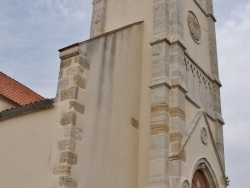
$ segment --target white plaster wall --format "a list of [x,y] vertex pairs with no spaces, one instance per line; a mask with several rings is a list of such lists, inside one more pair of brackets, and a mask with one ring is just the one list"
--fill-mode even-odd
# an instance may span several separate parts
[[149,86],[151,77],[152,55],[152,48],[150,44],[152,37],[152,33],[153,25],[152,27],[153,11],[153,1],[137,0],[109,0],[107,5],[107,9],[105,30],[108,31],[139,21],[143,21],[143,29],[144,27],[142,38],[142,61],[141,72],[144,74],[141,74],[141,102],[140,113],[139,146],[139,159],[138,175],[139,173],[138,182],[138,187],[142,188],[146,187],[148,179],[149,163],[149,155],[150,115],[150,108],[151,104],[150,99],[150,91]]
[[77,144],[76,152],[78,155],[78,166],[73,168],[72,175],[78,179],[78,184],[83,187],[100,188],[98,187],[107,188],[137,188],[138,172],[138,150],[139,130],[135,128],[131,125],[131,117],[139,121],[140,113],[141,64],[142,62],[141,45],[142,25],[136,25],[100,38],[95,39],[83,44],[82,49],[87,56],[90,64],[90,69],[87,76],[87,80],[86,89],[79,94],[79,100],[85,107],[84,117],[77,123],[83,131],[83,138],[82,142]]
[[0,149],[1,153],[0,158],[0,177],[1,187],[12,188],[20,187],[31,188],[38,188],[51,187],[51,183],[52,173],[50,157],[51,157],[51,149],[53,141],[53,131],[56,119],[55,113],[55,109],[48,109],[13,118],[8,119],[0,122]]

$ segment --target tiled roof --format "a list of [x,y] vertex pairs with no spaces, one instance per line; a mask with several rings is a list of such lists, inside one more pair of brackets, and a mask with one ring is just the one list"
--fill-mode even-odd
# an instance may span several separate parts
[[0,73],[0,95],[1,95],[16,103],[20,105],[24,105],[32,103],[46,99],[17,81],[13,79],[1,72]]

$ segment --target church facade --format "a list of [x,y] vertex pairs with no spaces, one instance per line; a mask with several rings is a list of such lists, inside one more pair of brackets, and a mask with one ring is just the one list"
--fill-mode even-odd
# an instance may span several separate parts
[[220,89],[221,84],[219,79],[215,30],[215,20],[212,0],[154,0],[150,1],[138,0],[93,0],[93,13],[89,40],[77,43],[59,50],[61,61],[56,100],[44,100],[0,112],[0,148],[7,155],[2,155],[0,162],[4,169],[0,174],[0,179],[6,187],[24,187],[79,188],[84,187],[97,188],[225,188],[228,184],[225,172],[223,133],[223,119],[221,115]]

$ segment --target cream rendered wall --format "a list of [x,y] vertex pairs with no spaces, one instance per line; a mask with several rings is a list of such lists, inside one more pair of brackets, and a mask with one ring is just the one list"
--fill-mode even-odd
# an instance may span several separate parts
[[[144,21],[146,25],[145,26],[145,27],[148,31],[145,32],[152,32],[152,26],[151,28],[152,22],[152,1],[147,1],[139,0],[133,1],[135,0],[125,0],[127,1],[121,0],[109,0],[107,3],[106,13],[105,32],[107,32],[135,22],[142,21]],[[149,35],[150,38],[153,35]]]
[[[122,30],[113,32],[97,38],[84,42],[80,48],[87,57],[90,65],[90,69],[86,76],[87,80],[86,88],[81,94],[80,92],[78,101],[85,105],[85,110],[83,118],[78,121],[79,128],[83,130],[83,141],[77,145],[76,152],[78,156],[78,166],[72,170],[72,176],[77,178],[80,187],[103,188],[137,188],[138,172],[138,148],[139,130],[131,125],[131,117],[139,122],[140,116],[140,108],[141,68],[142,58],[141,49],[142,24],[138,24]],[[143,126],[140,121],[138,126]]]
[[52,179],[52,166],[51,162],[52,146],[54,142],[55,128],[55,123],[58,122],[57,115],[55,108],[44,110],[8,119],[0,122],[0,146],[1,150],[0,163],[0,177],[1,187],[12,188],[19,187],[32,188],[36,187],[37,188],[51,187]]
[[152,38],[153,20],[153,5],[152,1],[138,0],[109,0],[107,4],[107,10],[105,26],[105,31],[108,31],[119,28],[125,25],[133,23],[139,21],[143,21],[143,29],[144,27],[142,38],[142,61],[141,72],[144,74],[141,74],[141,99],[140,113],[139,146],[139,168],[138,187],[142,188],[146,186],[148,180],[149,150],[150,121],[150,106],[151,108],[150,91],[149,86],[151,77],[152,55],[152,48],[150,44]]
[[0,112],[6,109],[8,109],[13,108],[18,106],[12,102],[13,101],[8,100],[5,98],[1,96],[0,97]]

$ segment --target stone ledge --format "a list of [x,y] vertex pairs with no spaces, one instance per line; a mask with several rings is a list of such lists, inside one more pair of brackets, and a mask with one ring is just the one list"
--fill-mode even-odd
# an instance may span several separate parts
[[176,117],[177,116],[184,120],[185,120],[185,112],[181,109],[178,107],[170,107],[170,111],[169,112],[172,117]]
[[61,60],[65,60],[78,55],[81,54],[77,51],[75,52],[74,52],[67,54],[63,56],[60,56]]
[[165,86],[169,88],[171,88],[171,84],[170,83],[169,78],[165,77],[164,78],[156,79],[152,79],[149,85],[149,89],[150,87],[151,89],[163,86]]
[[215,121],[216,119],[219,123],[220,121],[220,124],[224,125],[225,123],[221,115],[222,114],[217,113],[219,112],[214,111],[215,117]]

